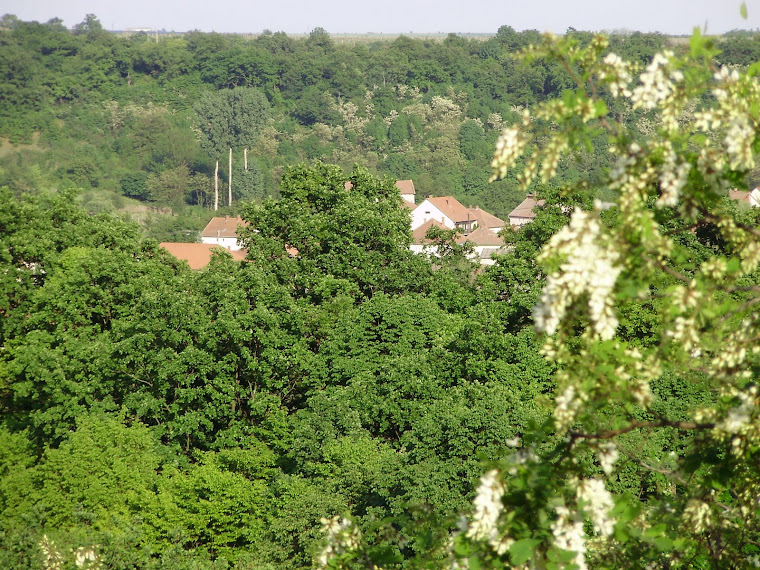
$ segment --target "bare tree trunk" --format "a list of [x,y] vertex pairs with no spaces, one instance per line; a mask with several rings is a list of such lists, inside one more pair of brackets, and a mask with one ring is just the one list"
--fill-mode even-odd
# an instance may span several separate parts
[[219,162],[217,159],[216,164],[214,179],[215,195],[214,210],[217,211],[218,209],[219,197],[218,184],[219,180],[218,178]]
[[248,149],[246,147],[244,150],[244,166],[246,173],[248,170],[248,164],[247,153]]
[[229,150],[229,176],[228,181],[229,179],[228,188],[228,205],[232,205],[232,147]]

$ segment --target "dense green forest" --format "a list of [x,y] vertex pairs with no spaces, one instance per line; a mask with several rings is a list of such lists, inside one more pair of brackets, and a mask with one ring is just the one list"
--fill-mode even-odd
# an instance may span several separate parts
[[[473,567],[518,567],[544,548],[563,509],[551,493],[565,475],[604,476],[616,498],[615,548],[589,544],[589,565],[668,560],[662,567],[723,567],[715,548],[746,556],[760,552],[755,503],[740,530],[640,524],[645,508],[667,522],[704,484],[723,510],[740,502],[757,463],[758,445],[732,444],[750,458],[744,464],[704,436],[688,433],[695,410],[719,404],[729,410],[739,396],[721,392],[715,375],[693,365],[702,356],[667,327],[681,314],[668,306],[669,295],[681,295],[705,331],[744,331],[741,319],[755,306],[759,262],[739,234],[756,235],[760,213],[709,189],[709,174],[694,174],[686,210],[654,204],[661,187],[652,181],[636,205],[600,211],[593,198],[625,196],[626,185],[604,186],[613,160],[603,133],[590,127],[539,189],[547,204],[520,232],[507,232],[510,251],[489,268],[477,268],[453,240],[435,262],[410,252],[409,217],[392,179],[411,178],[423,193],[452,194],[503,215],[524,196],[514,173],[488,185],[495,141],[506,125],[524,120],[522,110],[543,104],[557,113],[536,120],[535,156],[559,133],[587,127],[571,110],[587,93],[573,84],[576,70],[611,51],[644,67],[664,48],[689,51],[662,36],[636,33],[599,44],[590,33],[568,31],[569,48],[521,62],[513,53],[542,39],[504,26],[486,42],[450,36],[441,42],[408,39],[339,47],[319,28],[303,40],[268,32],[254,39],[194,32],[174,37],[113,36],[91,16],[70,32],[55,21],[40,25],[5,16],[0,31],[0,134],[7,137],[0,160],[0,564],[8,568],[396,568],[451,568],[452,536],[468,513],[486,467],[496,465],[513,476],[502,506],[514,509],[506,527],[519,539],[492,551],[458,541],[455,552]],[[603,230],[630,240],[618,302],[615,340],[586,334],[597,316],[583,312],[589,291],[567,309],[569,323],[550,340],[534,327],[535,312],[561,262],[537,257],[583,217],[594,211]],[[225,171],[228,147],[234,148],[233,208],[252,224],[241,236],[250,253],[242,264],[220,251],[205,270],[193,271],[158,247],[157,239],[178,238],[210,217],[215,160]],[[647,110],[629,110],[605,90],[594,112],[641,134],[617,134],[630,147],[661,135]],[[760,59],[760,38],[738,32],[691,51],[707,61],[747,65]],[[587,417],[577,410],[577,432],[564,433],[555,406],[568,402],[567,378],[578,364],[568,354],[580,359]],[[628,366],[647,379],[649,395],[637,403],[625,384],[591,385],[593,378],[623,378]],[[112,215],[133,200],[173,212],[153,222]],[[743,355],[730,371],[750,388],[758,372],[757,356]],[[601,462],[597,447],[578,442],[614,438],[622,457]],[[722,165],[730,182],[753,181],[754,163]],[[644,172],[670,164],[666,150],[655,148]],[[735,285],[702,310],[698,296],[713,300],[711,282]],[[566,555],[542,567],[585,568]],[[325,546],[323,530],[354,535]],[[686,143],[677,150],[697,165],[699,153]],[[665,355],[650,374],[643,366],[659,349]],[[690,480],[673,475],[681,462]],[[526,156],[516,170],[532,168]],[[241,164],[247,146],[249,170]]]
[[[350,170],[357,163],[374,174],[414,180],[419,195],[453,195],[465,204],[477,204],[503,219],[524,197],[513,176],[488,185],[489,165],[497,135],[528,106],[559,96],[571,85],[569,75],[548,58],[528,65],[513,57],[516,52],[541,40],[538,31],[517,32],[506,25],[487,41],[451,35],[440,42],[402,37],[390,41],[358,42],[353,45],[336,44],[323,29],[315,29],[307,38],[295,39],[283,33],[265,33],[255,38],[195,32],[172,36],[116,35],[106,32],[95,16],[89,16],[71,32],[56,19],[46,23],[24,22],[6,14],[0,23],[0,137],[6,138],[0,151],[0,185],[6,185],[16,194],[48,188],[82,188],[86,208],[93,213],[127,209],[159,240],[194,241],[186,230],[202,228],[210,215],[184,205],[212,206],[215,160],[220,160],[221,196],[227,196],[228,153],[224,143],[234,147],[233,202],[279,195],[281,177],[287,164],[319,160]],[[267,98],[257,109],[256,128],[241,131],[241,125],[228,124],[228,132],[247,132],[245,137],[204,136],[205,126],[222,118],[219,99],[233,95]],[[635,33],[613,38],[611,49],[623,57],[644,64],[672,41],[663,35]],[[601,150],[594,155],[563,162],[561,183],[599,177],[610,157]],[[760,56],[760,41],[754,35],[738,33],[723,38],[725,61],[744,65]],[[588,41],[592,34],[570,30],[581,41]],[[248,171],[244,170],[244,147],[249,147]],[[175,217],[156,217],[170,207]]]

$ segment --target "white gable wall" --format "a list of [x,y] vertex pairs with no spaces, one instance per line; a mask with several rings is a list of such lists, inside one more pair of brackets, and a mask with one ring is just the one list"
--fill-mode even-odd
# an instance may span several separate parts
[[218,245],[230,250],[238,250],[242,249],[237,242],[237,237],[205,237],[205,236],[201,238],[202,243],[213,244]]
[[455,229],[455,222],[449,218],[439,209],[427,199],[426,199],[412,211],[412,216],[411,229],[413,231],[428,221],[433,219],[450,229]]

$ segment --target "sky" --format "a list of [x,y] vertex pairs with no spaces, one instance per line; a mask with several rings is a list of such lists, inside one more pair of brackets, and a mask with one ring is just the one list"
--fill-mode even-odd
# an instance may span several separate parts
[[711,34],[720,34],[737,29],[760,29],[760,0],[746,0],[748,20],[740,17],[740,1],[735,0],[390,0],[364,2],[354,0],[158,0],[0,0],[0,14],[12,14],[23,20],[44,22],[57,17],[69,28],[84,20],[86,14],[95,14],[106,29],[150,28],[178,32],[196,30],[226,33],[259,33],[265,30],[280,31],[295,35],[320,27],[332,34],[365,33],[495,33],[501,25],[508,25],[519,31],[526,29],[564,33],[568,27],[586,31],[622,31],[660,32],[671,35],[689,35],[697,26]]

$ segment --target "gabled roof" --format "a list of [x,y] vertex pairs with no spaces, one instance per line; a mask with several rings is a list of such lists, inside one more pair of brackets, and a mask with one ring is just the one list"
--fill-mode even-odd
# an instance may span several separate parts
[[729,190],[729,198],[733,200],[745,202],[750,202],[750,192],[746,191],[733,190]]
[[478,246],[500,246],[504,245],[504,240],[486,227],[480,226],[466,236],[466,240]]
[[417,205],[410,202],[402,198],[401,202],[402,202],[401,206],[413,211],[414,210],[416,209]]
[[202,237],[210,237],[233,238],[237,237],[237,229],[238,225],[245,225],[245,223],[241,217],[216,217],[212,218],[202,232]]
[[178,259],[187,261],[191,269],[195,270],[204,268],[211,261],[212,250],[228,251],[236,261],[241,261],[245,260],[246,254],[246,250],[228,250],[216,244],[193,243],[163,242],[158,244],[165,249],[172,255]]
[[444,196],[442,197],[428,197],[427,200],[435,206],[449,218],[454,222],[463,222],[472,221],[473,218],[468,209],[452,196]]
[[537,206],[542,206],[545,204],[545,200],[536,200],[534,194],[528,194],[526,198],[509,214],[509,218],[528,218],[533,219],[537,215],[533,212],[533,208]]
[[476,220],[478,226],[491,229],[496,228],[501,228],[505,226],[505,222],[497,217],[479,208],[479,206],[467,208],[471,215],[472,219]]
[[396,187],[399,188],[402,195],[415,195],[415,190],[414,185],[412,180],[397,180],[395,183]]
[[[421,245],[432,243],[427,239],[425,237],[428,230],[432,227],[436,227],[450,232],[450,228],[435,220],[431,219],[426,222],[414,230],[412,234],[414,244]],[[455,243],[463,243],[467,238],[462,234],[457,233],[455,237]]]

